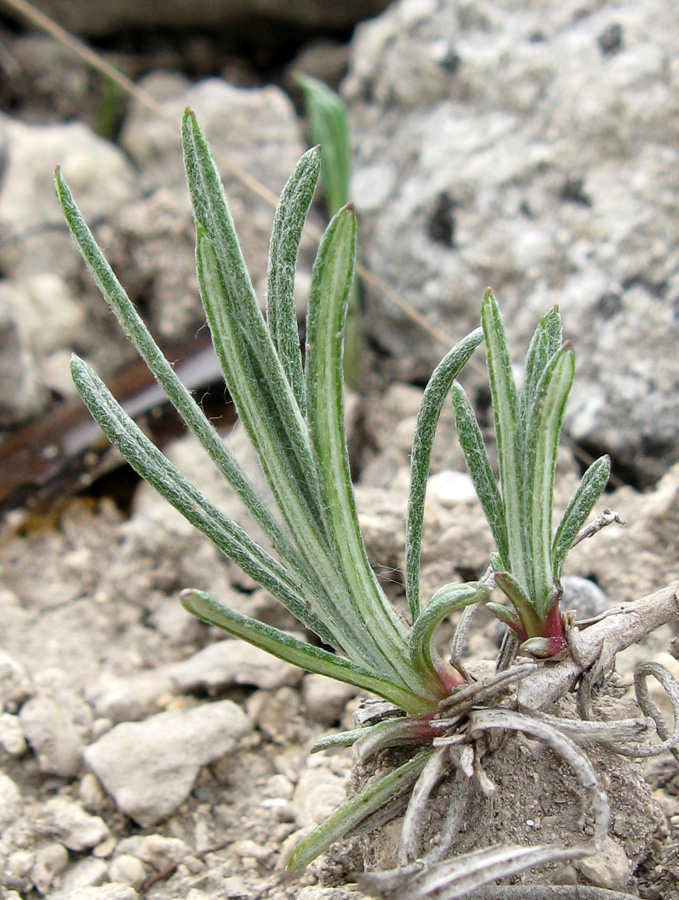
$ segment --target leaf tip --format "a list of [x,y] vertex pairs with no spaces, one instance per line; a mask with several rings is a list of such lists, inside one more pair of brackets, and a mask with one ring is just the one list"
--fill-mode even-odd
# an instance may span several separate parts
[[61,165],[56,165],[54,171],[54,185],[58,200],[62,203],[64,193],[68,190],[61,170]]
[[180,592],[180,601],[185,608],[190,611],[193,612],[192,602],[200,598],[200,592],[196,589],[185,589]]

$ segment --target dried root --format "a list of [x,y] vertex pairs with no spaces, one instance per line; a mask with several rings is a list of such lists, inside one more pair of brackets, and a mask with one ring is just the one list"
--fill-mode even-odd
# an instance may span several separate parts
[[[679,614],[676,585],[634,603],[623,605],[571,635],[573,656],[554,665],[527,663],[510,668],[502,660],[490,681],[467,684],[444,701],[431,725],[433,751],[415,783],[404,820],[397,869],[363,875],[360,886],[369,894],[388,900],[454,900],[461,897],[478,900],[620,900],[630,895],[593,887],[567,886],[490,885],[494,882],[540,864],[584,858],[598,852],[608,831],[609,804],[582,745],[597,743],[624,756],[647,757],[670,751],[679,762],[679,685],[664,668],[652,662],[638,666],[633,683],[642,717],[611,722],[594,721],[591,700],[593,689],[614,662],[616,653]],[[498,744],[495,737],[516,730],[544,743],[571,767],[587,798],[595,824],[592,840],[569,845],[549,843],[530,846],[504,845],[494,846],[441,861],[456,837],[469,797],[472,778],[487,795],[496,789],[482,767],[483,754]],[[454,770],[455,774],[448,814],[435,844],[425,853],[421,852],[430,796],[442,779]],[[542,712],[540,707],[552,703],[579,681],[581,719],[570,720]],[[664,687],[672,707],[674,722],[670,729],[651,699],[646,683],[651,675]]]

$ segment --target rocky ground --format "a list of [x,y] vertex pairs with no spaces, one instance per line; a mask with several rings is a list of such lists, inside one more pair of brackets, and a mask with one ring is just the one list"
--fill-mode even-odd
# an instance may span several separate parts
[[[117,488],[122,475],[71,500],[64,493],[72,460],[55,430],[39,446],[43,457],[64,454],[52,501],[31,515],[8,512],[20,463],[12,442],[72,400],[66,361],[75,349],[111,379],[133,359],[72,248],[51,190],[51,171],[59,164],[129,292],[162,340],[184,343],[202,327],[195,283],[191,215],[181,169],[177,122],[186,104],[194,107],[218,157],[255,284],[261,290],[272,211],[232,174],[240,166],[276,193],[305,146],[298,109],[280,87],[293,65],[291,50],[267,50],[268,68],[237,51],[222,56],[204,31],[149,40],[107,36],[100,50],[138,78],[169,119],[107,95],[100,81],[51,40],[10,26],[3,37],[0,218],[0,416],[5,522],[0,541],[0,893],[3,900],[130,900],[136,898],[344,900],[353,896],[361,857],[356,845],[333,850],[299,881],[289,882],[280,869],[293,844],[341,802],[352,779],[349,752],[307,755],[313,739],[348,724],[360,700],[350,688],[296,670],[198,623],[185,613],[176,596],[184,586],[203,588],[274,625],[297,627],[267,596],[144,486]],[[506,0],[474,5],[403,0],[360,30],[351,47],[346,94],[352,112],[365,260],[438,328],[459,335],[471,324],[486,280],[507,298],[510,339],[519,349],[537,315],[558,298],[584,379],[569,421],[571,435],[591,449],[610,449],[621,485],[604,499],[629,522],[579,546],[568,563],[573,604],[579,587],[595,605],[631,600],[679,578],[679,452],[674,341],[677,271],[672,119],[677,70],[667,4],[553,4],[541,18]],[[370,353],[365,396],[348,404],[360,519],[371,559],[395,603],[401,603],[408,456],[423,376],[439,346],[430,335],[415,334],[374,288],[367,297]],[[619,889],[652,900],[679,898],[679,776],[671,757],[634,770],[605,761],[616,811],[608,852],[560,876]],[[452,436],[451,410],[445,410],[434,456],[426,519],[423,592],[484,572],[493,545]],[[561,788],[507,778],[493,827],[528,840],[535,829],[547,833],[564,808]],[[235,518],[242,514],[189,439],[166,445],[171,458]],[[619,657],[617,693],[625,696],[635,661],[653,657],[677,671],[670,627]],[[310,23],[295,50],[330,78],[347,22],[320,52]],[[469,637],[470,659],[492,656],[500,638],[494,621],[482,620]],[[571,492],[581,465],[566,447],[560,454],[558,507]],[[314,248],[308,244],[300,262],[300,309]],[[526,742],[511,771],[537,769]],[[368,860],[388,860],[388,847],[368,838]],[[229,440],[245,454],[238,429]]]

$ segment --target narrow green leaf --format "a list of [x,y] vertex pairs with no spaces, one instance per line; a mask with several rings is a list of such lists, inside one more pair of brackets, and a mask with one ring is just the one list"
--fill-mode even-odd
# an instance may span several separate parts
[[298,844],[287,865],[288,871],[298,873],[336,841],[342,839],[388,802],[409,790],[418,778],[433,750],[424,750],[405,763],[352,798],[344,804]]
[[370,731],[373,726],[364,726],[364,727],[323,736],[314,742],[309,749],[309,753],[311,754],[339,746],[351,746],[361,737]]
[[552,567],[555,580],[559,581],[561,577],[565,560],[572,546],[575,539],[595,505],[605,489],[610,475],[611,464],[609,456],[602,456],[588,467],[573,495],[565,511],[554,538],[552,549]]
[[263,530],[278,553],[298,571],[302,569],[300,558],[270,512],[190,393],[177,376],[172,366],[161,352],[105,258],[85,222],[61,173],[58,169],[55,174],[55,185],[57,196],[73,238],[98,288],[126,334],[182,418],[235,491],[254,520]]
[[406,685],[416,690],[423,685],[408,664],[405,629],[385,596],[369,563],[360,529],[355,505],[344,426],[343,372],[342,363],[343,338],[348,296],[353,274],[356,243],[356,219],[353,208],[346,207],[337,213],[328,227],[319,248],[313,270],[307,317],[306,378],[307,419],[323,506],[337,566],[341,571],[375,645],[375,650],[382,658],[380,672],[393,672]]
[[[192,114],[188,112],[184,116],[182,132],[185,166],[197,227],[197,257],[199,282],[214,345],[240,418],[257,452],[270,487],[289,528],[292,520],[298,520],[297,509],[294,516],[288,504],[293,492],[303,499],[316,528],[323,531],[323,517],[314,479],[310,447],[304,422],[265,323],[250,280],[220,179],[204,135]],[[273,464],[271,454],[273,446],[280,461]],[[285,485],[279,481],[285,469]]]
[[276,501],[293,533],[295,523],[311,517],[318,528],[320,499],[314,490],[313,465],[307,437],[296,414],[296,403],[272,345],[270,354],[259,354],[258,336],[253,336],[242,313],[241,298],[233,294],[223,279],[223,270],[212,242],[203,227],[198,225],[196,254],[199,285],[216,352],[224,371],[227,384],[241,420],[255,449]]
[[386,719],[366,728],[364,734],[358,736],[354,744],[353,756],[356,763],[364,764],[366,760],[383,749],[415,743],[430,743],[432,732],[432,718],[430,714],[422,717],[404,716]]
[[435,631],[445,617],[457,610],[482,601],[489,595],[490,589],[485,583],[477,582],[460,583],[443,586],[425,605],[413,625],[410,641],[410,655],[411,665],[424,676],[431,691],[436,692],[440,699],[448,695],[454,684],[451,680],[450,668],[444,663],[433,645]]
[[[197,257],[199,282],[215,348],[240,417],[257,454],[277,504],[307,568],[314,573],[314,589],[308,593],[315,610],[353,661],[368,663],[386,675],[394,674],[406,686],[398,656],[393,662],[365,624],[365,617],[340,569],[328,527],[307,426],[295,400],[258,305],[242,255],[220,179],[205,137],[190,111],[184,117],[182,135],[186,170],[197,226]],[[415,673],[406,673],[412,682]],[[307,406],[310,401],[307,380]]]
[[307,644],[287,633],[236,611],[205,592],[197,590],[186,590],[181,593],[182,603],[187,610],[202,621],[220,628],[288,662],[311,672],[349,683],[377,694],[407,712],[415,715],[433,711],[436,706],[435,700],[414,694],[387,680],[368,668],[359,666],[326,650]]
[[540,378],[549,360],[560,348],[562,344],[562,325],[558,307],[554,306],[542,317],[530,343],[525,362],[523,381],[520,394],[520,410],[521,420],[525,423],[528,411],[532,405]]
[[531,570],[532,602],[539,617],[544,619],[552,602],[555,586],[552,564],[552,513],[555,471],[560,433],[567,400],[573,382],[575,367],[574,354],[567,343],[550,360],[537,387],[536,396],[528,420],[525,440],[526,472],[525,492],[528,528],[531,551]]
[[516,612],[508,607],[496,602],[488,602],[484,607],[503,623],[515,631],[522,628],[521,622]]
[[522,499],[520,437],[516,390],[503,322],[499,307],[492,291],[488,290],[483,299],[481,316],[487,355],[491,400],[495,418],[494,423],[497,443],[501,488],[505,518],[508,549],[507,555],[510,569],[520,584],[527,585],[528,565],[522,510]]
[[278,355],[301,412],[305,413],[305,398],[302,361],[296,314],[294,289],[296,264],[302,232],[308,211],[313,198],[320,170],[320,150],[316,146],[303,155],[287,183],[282,193],[275,213],[269,249],[267,299],[267,323]]
[[[332,217],[350,200],[351,164],[351,145],[346,107],[341,97],[323,83],[301,73],[296,79],[304,93],[312,141],[320,145],[322,156],[321,180],[328,210]],[[359,282],[355,277],[350,290],[345,328],[344,373],[347,384],[355,389],[360,387],[362,362],[361,351],[363,344]]]
[[308,114],[312,140],[321,146],[323,155],[322,172],[322,181],[329,211],[332,216],[349,201],[349,190],[351,174],[351,151],[347,109],[341,98],[324,83],[307,75],[299,74],[295,80],[303,88]]
[[459,440],[471,478],[489,524],[497,547],[500,559],[499,568],[506,568],[508,564],[508,543],[504,509],[500,492],[490,463],[481,432],[471,404],[464,389],[456,382],[453,386],[452,397],[457,431]]
[[224,554],[235,562],[250,576],[269,591],[298,619],[332,646],[336,645],[336,638],[297,593],[298,585],[296,579],[279,563],[257,544],[235,523],[210,503],[167,459],[123,410],[108,389],[89,366],[77,357],[71,361],[71,372],[77,389],[93,417],[109,440],[116,446],[134,469],[199,530],[207,536]]
[[[512,603],[527,634],[531,636],[536,635],[542,635],[542,621],[535,610],[529,597],[515,578],[508,572],[496,572],[494,576],[495,582]],[[490,611],[495,611],[492,606]]]
[[356,661],[374,662],[383,655],[377,651],[361,611],[353,604],[345,583],[338,573],[335,555],[328,546],[325,513],[321,514],[322,503],[305,426],[303,437],[295,414],[296,404],[275,352],[261,359],[251,340],[251,334],[240,325],[238,298],[231,295],[222,278],[222,272],[213,245],[200,225],[197,229],[197,267],[200,290],[218,356],[225,373],[228,386],[280,510],[310,573],[310,599],[316,612],[334,636],[333,646],[340,646]]
[[405,572],[406,594],[412,622],[417,618],[420,608],[419,581],[426,489],[432,448],[443,404],[452,384],[482,339],[481,328],[468,335],[447,353],[435,369],[425,389],[418,413],[412,448],[410,474],[410,486],[406,527]]
[[551,357],[559,350],[563,343],[563,336],[562,321],[558,306],[554,306],[543,316],[545,330],[547,335],[547,358]]

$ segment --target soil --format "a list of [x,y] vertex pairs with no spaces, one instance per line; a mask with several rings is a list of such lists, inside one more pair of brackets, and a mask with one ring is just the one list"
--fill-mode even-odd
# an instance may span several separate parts
[[[586,843],[591,835],[593,821],[580,784],[568,765],[543,744],[518,733],[505,738],[497,749],[489,749],[483,760],[483,769],[496,789],[488,797],[474,784],[457,837],[450,856],[505,842],[524,846],[533,843]],[[653,838],[663,820],[662,810],[652,798],[652,789],[644,778],[644,767],[640,762],[621,757],[602,747],[588,748],[588,756],[613,810],[609,833],[624,851],[632,872],[649,855]],[[364,839],[362,848],[368,870],[377,870],[396,867],[394,835],[398,840],[401,822],[397,820],[387,826],[387,834]],[[454,779],[447,777],[431,798],[430,814],[423,836],[423,851],[435,845],[451,801]],[[577,863],[542,865],[514,878],[514,882],[567,884],[578,881]],[[621,718],[634,715],[634,704],[615,702],[598,704],[607,708],[605,718]],[[569,718],[575,717],[575,698],[567,697],[550,712]],[[620,692],[620,683],[610,688]]]
[[[93,687],[115,677],[132,684],[137,676],[186,658],[219,636],[185,616],[176,598],[179,587],[205,582],[200,570],[210,569],[210,583],[223,580],[246,601],[252,588],[200,538],[161,526],[149,533],[149,509],[163,510],[145,486],[129,520],[109,499],[73,499],[58,516],[5,532],[0,552],[0,623],[5,651],[25,665],[36,691],[57,698],[71,713],[84,745],[102,735],[113,723],[97,716]],[[30,749],[17,756],[2,754],[2,769],[17,785],[22,795],[23,813],[10,831],[12,852],[37,852],[46,839],[38,824],[46,801],[55,797],[73,798],[106,822],[113,840],[92,849],[111,866],[124,839],[148,834],[181,840],[185,857],[173,873],[168,864],[144,864],[145,896],[162,900],[184,896],[233,896],[270,898],[295,897],[304,884],[349,885],[362,865],[355,841],[335,848],[291,886],[281,877],[280,864],[297,838],[340,800],[352,762],[347,751],[308,758],[309,743],[329,730],[330,723],[307,710],[306,676],[300,684],[266,691],[249,686],[220,687],[207,698],[201,690],[157,697],[146,714],[230,698],[246,709],[255,728],[232,755],[203,768],[188,798],[169,819],[144,830],[118,811],[106,792],[91,789],[92,776],[84,767],[71,779],[43,772]],[[523,842],[565,837],[588,827],[572,773],[539,744],[515,736],[487,761],[488,774],[498,787],[494,801],[475,795],[457,850],[493,843],[502,838]],[[597,751],[594,762],[610,797],[613,813],[610,835],[622,845],[631,865],[627,889],[647,898],[679,898],[674,879],[679,859],[679,776],[672,758],[645,765]],[[397,823],[386,827],[391,838],[361,838],[368,867],[389,864]],[[474,651],[492,654],[497,638],[495,623],[488,620],[474,636]],[[60,882],[70,884],[89,854],[71,852]],[[35,895],[20,878],[6,874],[4,883],[28,899]],[[655,635],[642,655],[653,656],[667,647],[668,634]],[[433,802],[432,829],[447,802],[443,787]],[[563,866],[554,877],[567,882],[578,877],[576,868]],[[390,558],[389,540],[383,548],[370,546],[373,559]],[[352,700],[334,723],[349,725]],[[260,600],[260,614],[271,617],[273,610]]]
[[[123,814],[85,766],[69,775],[48,770],[34,747],[8,744],[0,752],[0,768],[18,787],[22,804],[0,840],[0,898],[75,897],[75,890],[109,883],[128,884],[149,900],[236,898],[264,900],[315,896],[309,885],[343,886],[336,899],[348,892],[362,863],[358,840],[332,850],[293,884],[281,874],[281,864],[297,839],[334,806],[351,780],[350,753],[307,755],[311,742],[331,729],[348,726],[358,699],[345,695],[334,714],[312,703],[314,682],[307,678],[269,690],[246,683],[154,695],[137,718],[230,698],[246,712],[253,728],[233,753],[203,767],[188,797],[170,817],[144,829]],[[115,722],[98,711],[93,688],[119,680],[134,687],[139,677],[188,658],[220,636],[189,618],[178,605],[177,592],[188,585],[226,591],[243,609],[256,603],[259,614],[279,625],[282,619],[265,597],[205,542],[179,525],[143,487],[123,511],[111,497],[84,496],[64,502],[48,516],[9,521],[0,540],[0,631],[3,651],[27,670],[26,692],[6,701],[3,720],[13,725],[30,694],[51,698],[69,714],[77,740],[85,747],[111,729]],[[588,828],[572,773],[539,744],[515,736],[488,760],[488,773],[498,786],[496,800],[474,796],[458,849],[463,850],[509,838],[519,843],[562,837]],[[626,890],[650,900],[677,900],[679,893],[679,771],[671,757],[638,764],[597,750],[595,762],[612,802],[611,836],[622,845],[631,864]],[[605,536],[599,552],[585,548],[575,560],[577,574],[593,577],[614,602],[631,599],[678,576],[678,544],[658,524],[657,503],[667,485],[645,497],[626,487],[606,500],[633,521],[641,552]],[[458,534],[480,534],[478,508],[464,502],[455,506],[456,526],[452,537],[445,517],[428,519],[429,552],[425,581],[473,570],[487,557],[488,534],[456,550]],[[40,876],[39,860],[47,858],[46,847],[62,846],[43,824],[46,803],[56,798],[71,799],[105,823],[109,836],[83,849],[70,848],[51,876]],[[369,550],[375,565],[384,565],[395,597],[401,596],[402,524],[393,532],[372,526]],[[397,826],[389,825],[387,837],[359,839],[367,867],[393,863],[388,839]],[[493,654],[497,641],[497,624],[486,618],[471,639],[474,654]],[[403,494],[397,476],[378,490],[391,515],[402,507]],[[643,659],[666,651],[672,634],[666,629],[634,652]],[[380,392],[368,400],[362,418],[368,422],[384,415]],[[28,94],[21,96],[21,116],[32,122],[46,104],[31,109]],[[432,831],[446,803],[445,785],[433,801]],[[583,878],[573,866],[548,875],[565,881]],[[157,838],[155,856],[130,839]],[[374,515],[373,496],[366,487],[363,516]],[[141,860],[141,868],[128,863],[126,881],[122,874],[121,857]],[[621,659],[622,685],[630,684],[630,665]],[[396,410],[385,434],[395,433],[400,417]]]

